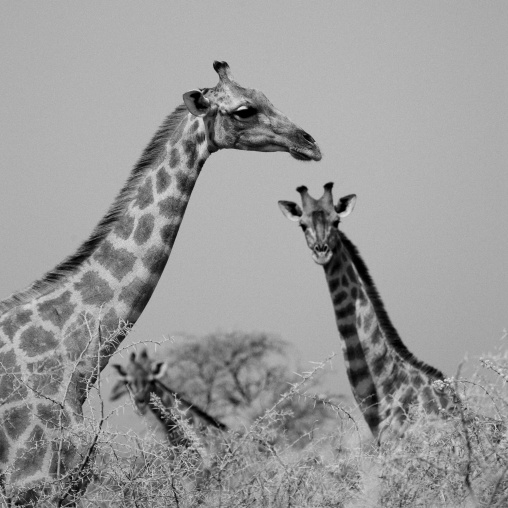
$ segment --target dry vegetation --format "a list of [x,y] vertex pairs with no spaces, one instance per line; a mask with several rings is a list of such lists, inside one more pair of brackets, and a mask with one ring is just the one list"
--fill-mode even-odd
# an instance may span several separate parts
[[[192,444],[189,448],[171,449],[155,432],[121,434],[108,425],[108,417],[101,406],[98,388],[94,388],[99,404],[86,420],[80,434],[86,451],[78,476],[91,479],[87,491],[79,494],[78,506],[91,507],[294,507],[508,507],[508,350],[470,362],[476,368],[472,375],[459,375],[447,382],[457,390],[463,403],[463,410],[453,417],[442,419],[415,412],[410,415],[412,424],[403,438],[390,438],[379,447],[369,438],[362,420],[353,416],[345,404],[329,403],[313,395],[311,388],[322,366],[291,380],[289,388],[274,401],[267,396],[262,414],[258,408],[252,422],[226,434],[207,432],[197,435],[180,414],[179,421]],[[63,499],[69,488],[53,482],[46,499]],[[313,407],[317,410],[312,425],[307,424]],[[297,432],[295,423],[300,417],[306,422]],[[47,502],[40,500],[37,506],[44,507]],[[317,418],[326,423],[322,429]],[[246,376],[243,380],[259,378]]]

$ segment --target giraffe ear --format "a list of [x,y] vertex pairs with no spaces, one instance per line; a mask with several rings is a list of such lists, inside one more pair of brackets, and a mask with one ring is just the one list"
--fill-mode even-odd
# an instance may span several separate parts
[[351,194],[340,198],[338,203],[335,207],[335,209],[340,218],[343,218],[349,215],[353,210],[355,205],[356,199],[356,194]]
[[201,117],[206,115],[209,110],[210,106],[210,101],[205,97],[201,91],[202,90],[191,90],[183,94],[183,98],[184,102],[190,113],[197,117]]
[[112,367],[116,369],[119,374],[123,377],[126,377],[127,375],[127,373],[121,365],[117,364],[112,364]]
[[282,212],[289,220],[294,221],[298,221],[302,215],[302,211],[300,207],[296,203],[288,201],[280,200],[282,201],[278,201],[278,205]]
[[109,401],[115,401],[117,400],[126,394],[128,394],[128,390],[127,385],[122,379],[115,384],[111,390],[110,397]]
[[159,379],[163,377],[166,372],[167,368],[167,364],[164,362],[157,362],[152,368],[151,377],[154,379]]

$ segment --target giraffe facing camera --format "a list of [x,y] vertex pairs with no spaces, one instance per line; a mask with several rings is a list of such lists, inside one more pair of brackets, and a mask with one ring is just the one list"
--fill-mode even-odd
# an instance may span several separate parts
[[302,206],[290,201],[278,201],[279,207],[287,218],[298,223],[303,231],[314,261],[323,267],[331,297],[348,376],[353,394],[373,435],[380,441],[385,430],[400,436],[404,431],[410,406],[414,404],[420,405],[426,412],[440,414],[445,410],[454,411],[457,402],[444,383],[444,375],[437,369],[417,359],[405,346],[392,323],[367,268],[356,247],[339,228],[340,221],[351,213],[357,197],[353,194],[342,197],[334,205],[332,193],[333,183],[324,185],[324,193],[318,200],[311,197],[306,186],[298,187],[302,202]]
[[[226,425],[219,421],[195,404],[188,400],[181,394],[170,388],[164,378],[167,371],[167,363],[151,360],[145,348],[137,355],[133,352],[130,356],[128,364],[124,367],[118,364],[111,365],[116,369],[119,376],[117,383],[113,386],[110,397],[110,401],[116,401],[125,395],[129,394],[135,408],[144,416],[149,409],[164,429],[169,445],[189,447],[189,443],[177,420],[173,417],[172,410],[177,406],[185,412],[187,421],[196,428],[202,426],[213,428],[223,431],[227,430]],[[160,400],[162,404],[162,408],[155,401]]]

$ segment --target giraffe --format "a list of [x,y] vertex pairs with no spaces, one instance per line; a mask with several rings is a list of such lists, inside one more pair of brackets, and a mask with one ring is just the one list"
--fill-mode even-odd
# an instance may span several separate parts
[[406,426],[408,410],[411,404],[418,404],[428,412],[438,414],[446,410],[452,410],[456,401],[446,391],[443,381],[445,376],[437,369],[417,359],[405,346],[391,322],[368,270],[356,247],[338,227],[341,220],[350,214],[354,207],[356,196],[352,194],[341,198],[334,207],[332,192],[333,182],[324,185],[324,194],[318,200],[311,197],[306,186],[297,187],[302,199],[302,207],[291,201],[279,201],[279,208],[288,219],[298,222],[304,233],[314,261],[323,267],[330,292],[348,376],[354,396],[373,435],[380,441],[387,428],[392,434],[402,435]]
[[[173,407],[185,411],[185,420],[199,436],[201,430],[212,428],[224,432],[228,430],[227,426],[173,390],[163,380],[168,368],[165,362],[152,361],[144,348],[138,356],[133,351],[126,367],[116,364],[111,365],[117,370],[120,378],[117,383],[113,386],[110,397],[111,401],[117,400],[125,394],[129,394],[137,410],[144,415],[149,410],[156,418],[165,432],[170,454],[179,453],[182,449],[190,449],[193,455],[195,471],[195,488],[200,489],[204,480],[210,477],[213,462],[209,453],[209,445],[211,441],[202,442],[196,439],[196,433],[186,431],[181,418],[172,412]],[[183,459],[188,461],[190,457]]]
[[[203,424],[226,432],[227,426],[210,415],[163,383],[163,379],[168,366],[163,362],[155,362],[150,359],[145,348],[137,357],[134,351],[130,356],[129,363],[125,368],[117,363],[112,365],[121,377],[112,389],[110,400],[114,401],[129,393],[138,411],[144,415],[148,408],[164,428],[169,444],[176,446],[189,446],[189,441],[177,422],[171,415],[170,410],[178,403],[178,407],[186,412],[187,420],[196,426]],[[153,394],[159,399],[166,410],[161,409],[159,405],[154,403]]]
[[[273,106],[262,92],[241,86],[235,81],[227,63],[215,61],[213,66],[220,79],[214,88],[193,89],[183,95],[183,102],[164,121],[144,151],[114,202],[89,237],[76,252],[29,286],[0,302],[0,471],[4,490],[31,500],[41,483],[69,477],[82,458],[74,436],[82,421],[82,406],[89,390],[126,334],[126,329],[135,323],[149,300],[168,260],[190,196],[204,163],[212,153],[226,148],[266,152],[285,151],[298,161],[321,160],[321,153],[314,139]],[[119,330],[114,340],[105,340],[115,330]]]

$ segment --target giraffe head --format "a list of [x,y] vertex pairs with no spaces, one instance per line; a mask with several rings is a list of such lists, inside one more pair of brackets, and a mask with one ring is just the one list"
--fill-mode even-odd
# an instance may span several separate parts
[[302,207],[292,201],[278,201],[280,209],[287,218],[293,221],[297,221],[304,232],[307,243],[312,252],[313,260],[320,265],[325,265],[331,260],[333,253],[340,241],[340,236],[338,230],[340,220],[350,214],[354,207],[356,195],[352,194],[339,198],[337,205],[333,203],[332,191],[333,183],[326,183],[324,187],[324,194],[318,199],[314,199],[309,195],[307,187],[301,186],[297,188],[302,200]]
[[312,160],[319,161],[321,157],[320,149],[313,138],[272,105],[265,95],[258,90],[241,87],[234,79],[227,63],[215,61],[213,66],[219,77],[219,82],[216,87],[191,90],[183,95],[184,102],[191,114],[203,119],[206,130],[208,144],[210,152],[226,148],[267,152],[274,151],[286,151],[296,159],[305,161]]
[[110,400],[116,400],[128,392],[132,398],[135,405],[141,414],[145,414],[150,400],[150,394],[153,390],[154,383],[164,375],[166,370],[166,364],[163,362],[152,362],[148,356],[146,350],[143,350],[136,359],[136,353],[131,353],[130,360],[126,368],[117,364],[112,365],[120,375],[120,379],[112,389]]

